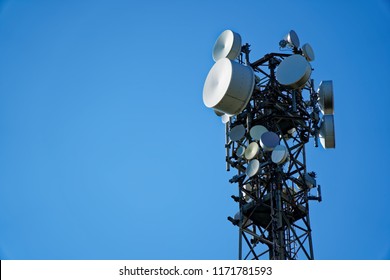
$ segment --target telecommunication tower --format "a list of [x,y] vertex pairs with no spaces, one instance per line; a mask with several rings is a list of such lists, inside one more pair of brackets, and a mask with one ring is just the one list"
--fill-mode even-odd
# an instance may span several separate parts
[[203,94],[203,103],[221,117],[226,129],[226,168],[228,172],[232,167],[238,171],[229,182],[238,184],[238,195],[232,197],[239,207],[238,213],[227,219],[239,228],[239,259],[262,259],[266,258],[276,260],[314,259],[312,236],[309,213],[309,201],[314,200],[321,201],[321,187],[316,183],[316,172],[307,170],[306,161],[305,145],[313,137],[316,148],[319,140],[324,149],[335,148],[334,111],[333,84],[331,80],[322,81],[316,91],[311,74],[313,70],[310,63],[315,59],[313,48],[307,43],[301,47],[297,34],[292,30],[279,43],[280,51],[267,54],[252,63],[249,58],[250,47],[248,43],[242,46],[240,34],[226,29],[216,40],[212,53],[215,63],[209,72],[204,85]]

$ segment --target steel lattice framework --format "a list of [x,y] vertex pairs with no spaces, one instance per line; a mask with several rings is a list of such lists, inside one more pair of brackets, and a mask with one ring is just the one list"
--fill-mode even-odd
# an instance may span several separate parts
[[[230,121],[226,123],[226,155],[227,171],[231,168],[237,169],[238,174],[233,177],[229,182],[238,184],[238,196],[231,196],[239,205],[239,212],[233,217],[227,217],[233,224],[239,227],[239,259],[273,259],[277,260],[292,259],[314,259],[313,247],[309,214],[309,200],[321,200],[320,186],[316,186],[315,173],[307,171],[306,165],[305,144],[313,137],[317,146],[319,123],[318,95],[314,89],[314,83],[311,79],[301,89],[290,89],[281,85],[276,79],[275,70],[282,61],[291,54],[283,53],[270,53],[253,63],[249,63],[249,45],[245,44],[238,61],[251,67],[256,74],[256,84],[251,98],[247,106],[240,114],[230,117]],[[240,143],[229,140],[229,133],[236,125],[244,125],[247,131],[253,126],[261,125],[281,136],[281,142],[288,150],[288,158],[282,166],[271,161],[271,153],[261,150],[257,158],[260,163],[259,171],[255,176],[249,177],[245,174],[247,162],[244,158],[237,156],[236,152],[239,145],[248,145],[252,140],[248,132]],[[313,190],[317,192],[315,196],[311,194]],[[298,49],[294,49],[294,53],[299,53]]]

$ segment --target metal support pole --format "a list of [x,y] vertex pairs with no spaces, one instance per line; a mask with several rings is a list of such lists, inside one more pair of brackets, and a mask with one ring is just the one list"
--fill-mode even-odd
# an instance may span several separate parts
[[241,190],[243,186],[242,185],[242,181],[239,182],[239,187],[238,189],[239,193],[238,198],[239,196],[239,215],[240,219],[239,224],[239,244],[238,259],[241,260],[242,260],[242,246],[243,232],[242,228],[243,224],[243,218],[242,203],[242,199],[243,199]]
[[230,154],[229,136],[229,123],[228,121],[225,125],[225,139],[226,157],[226,171],[230,171],[230,158],[229,160]]
[[283,225],[283,209],[281,193],[281,186],[279,183],[275,191],[276,195],[275,199],[276,201],[276,210],[277,218],[276,216],[277,226],[276,230],[277,234],[277,250],[278,254],[277,254],[276,258],[280,260],[285,260],[286,258],[285,249],[285,243]]

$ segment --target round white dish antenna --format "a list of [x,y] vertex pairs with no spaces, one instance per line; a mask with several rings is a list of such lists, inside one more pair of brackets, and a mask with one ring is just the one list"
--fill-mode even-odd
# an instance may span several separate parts
[[276,133],[269,131],[264,133],[263,133],[260,140],[260,144],[264,151],[271,151],[278,145],[280,140],[278,135]]
[[245,147],[240,145],[237,149],[236,151],[236,155],[241,158],[244,156],[246,149]]
[[241,37],[239,34],[230,30],[224,30],[226,31],[222,32],[215,42],[212,55],[214,60],[214,61],[218,61],[219,59],[226,58],[233,60],[237,58],[241,51],[241,41],[242,43]]
[[277,145],[273,150],[271,156],[271,158],[273,162],[279,165],[285,162],[289,156],[289,155],[288,151],[286,147],[282,145]]
[[245,158],[248,160],[250,160],[257,156],[257,155],[259,152],[259,145],[255,142],[251,142],[248,146],[245,151]]
[[239,124],[241,125],[237,125],[232,128],[229,133],[229,136],[232,141],[238,141],[242,139],[245,135],[246,130],[244,126],[245,125]]
[[333,83],[330,79],[326,81],[321,81],[321,82],[317,91],[319,96],[318,101],[321,111],[324,115],[327,114],[333,114],[334,112],[334,100],[333,87]]
[[312,71],[310,63],[302,56],[297,54],[293,54],[282,61],[279,65],[276,71],[276,78],[279,83],[285,86],[289,87],[293,89],[298,89],[304,86],[310,77]]
[[250,99],[254,88],[254,73],[252,68],[226,58],[222,58],[216,62],[209,72],[204,85],[203,92],[203,101],[206,106],[231,115],[239,114],[246,106]]
[[261,125],[254,125],[250,130],[250,135],[252,139],[256,140],[260,140],[263,133],[268,132],[267,128]]
[[258,160],[256,159],[254,159],[249,162],[249,163],[246,170],[246,174],[248,177],[252,177],[257,174],[258,170],[259,170],[260,164]]
[[302,52],[304,56],[309,62],[314,61],[315,57],[314,51],[313,50],[310,44],[306,43],[302,46]]
[[321,123],[319,133],[320,142],[324,149],[332,148],[335,148],[335,135],[334,120],[334,116],[332,115],[323,115]]
[[294,30],[290,30],[290,32],[286,35],[284,39],[287,43],[289,45],[292,47],[299,48],[300,44],[299,38],[297,34]]

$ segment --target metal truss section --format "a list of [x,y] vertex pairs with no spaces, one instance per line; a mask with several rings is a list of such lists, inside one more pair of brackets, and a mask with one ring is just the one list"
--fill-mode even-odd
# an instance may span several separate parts
[[[273,259],[277,260],[292,259],[314,259],[309,213],[309,200],[321,200],[320,196],[310,195],[310,191],[317,187],[314,172],[307,172],[306,167],[305,145],[311,137],[316,137],[316,130],[319,120],[316,107],[317,96],[313,87],[313,81],[309,81],[302,89],[290,89],[279,84],[275,77],[275,69],[289,55],[274,53],[266,55],[251,65],[256,74],[256,85],[250,101],[245,109],[240,114],[231,117],[226,126],[226,158],[228,170],[232,167],[238,170],[238,174],[232,178],[231,183],[238,183],[239,195],[231,197],[239,204],[240,211],[233,217],[228,218],[233,224],[239,227],[239,259]],[[261,139],[255,138],[250,130],[257,126],[261,126],[278,135],[279,139],[279,144],[284,146],[287,152],[285,161],[275,163],[272,157],[273,151],[268,149]],[[249,149],[249,144],[255,142],[259,147],[257,154],[252,158],[246,154],[242,155],[242,149]],[[232,133],[237,126],[243,126],[245,130],[245,136],[238,140],[232,141]],[[259,160],[259,166],[254,175],[248,173],[249,164],[252,159]]]

